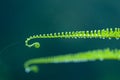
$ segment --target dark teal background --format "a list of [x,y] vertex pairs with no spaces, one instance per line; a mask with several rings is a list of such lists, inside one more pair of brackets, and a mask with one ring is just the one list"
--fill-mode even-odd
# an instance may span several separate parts
[[41,44],[41,48],[39,49],[25,47],[24,40],[31,35],[37,34],[60,32],[65,31],[90,30],[108,28],[112,27],[110,28],[120,27],[120,1],[118,0],[1,0],[0,3],[0,46],[1,44],[0,49],[1,50],[0,55],[0,80],[120,80],[120,61],[105,61],[101,62],[101,61],[83,63],[53,64],[47,64],[39,65],[40,70],[38,74],[32,73],[28,73],[30,74],[25,73],[23,64],[26,61],[33,58],[57,55],[72,53],[82,52],[87,51],[98,49],[110,48],[113,49],[117,48],[118,50],[120,47],[120,40],[116,40],[114,39],[110,40],[106,39],[105,40],[93,39],[43,39],[39,40]]

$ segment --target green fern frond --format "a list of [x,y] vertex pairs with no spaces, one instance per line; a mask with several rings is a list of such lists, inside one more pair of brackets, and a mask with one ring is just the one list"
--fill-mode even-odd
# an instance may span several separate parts
[[52,33],[48,34],[43,34],[35,35],[31,36],[28,38],[27,39],[25,42],[25,45],[29,47],[33,47],[34,45],[35,48],[39,48],[40,47],[40,43],[39,42],[35,42],[31,44],[28,44],[28,43],[30,40],[40,38],[40,39],[45,38],[76,38],[74,39],[81,38],[96,38],[105,39],[105,38],[109,39],[113,38],[118,39],[120,38],[120,28],[114,28],[116,29],[109,28],[111,29],[107,28],[106,29],[98,30],[84,31],[79,31],[65,32]]
[[29,60],[26,62],[25,62],[24,66],[25,70],[27,73],[31,71],[36,72],[38,72],[39,68],[38,70],[37,64],[42,64],[57,63],[67,63],[74,62],[72,63],[81,62],[85,62],[92,61],[101,60],[99,61],[106,60],[120,60],[120,50],[116,49],[114,50],[110,50],[108,47],[107,49],[101,50],[95,50],[86,52],[82,52],[70,54],[64,55],[53,56],[49,57],[37,58]]

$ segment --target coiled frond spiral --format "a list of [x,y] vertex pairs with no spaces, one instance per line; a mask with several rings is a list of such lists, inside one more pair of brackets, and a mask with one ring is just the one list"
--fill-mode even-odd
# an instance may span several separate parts
[[29,41],[33,39],[42,38],[40,39],[45,38],[76,38],[74,39],[81,38],[98,38],[105,39],[105,38],[109,39],[113,38],[118,39],[120,38],[120,28],[113,28],[115,29],[109,28],[105,28],[107,29],[98,30],[84,31],[78,31],[64,32],[52,33],[46,34],[42,34],[30,36],[31,37],[27,38],[26,42],[25,40],[25,45],[29,47],[33,47],[34,45],[35,48],[39,48],[40,47],[40,43],[39,42],[35,42],[31,44],[28,44]]

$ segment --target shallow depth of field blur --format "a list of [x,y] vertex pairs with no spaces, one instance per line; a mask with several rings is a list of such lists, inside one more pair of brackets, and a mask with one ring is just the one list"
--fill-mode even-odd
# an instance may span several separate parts
[[74,54],[78,52],[83,52],[92,50],[108,48],[113,49],[120,49],[120,40],[112,39],[111,40],[105,39],[50,39],[43,39],[37,40],[41,43],[41,47],[38,49],[33,48],[29,48],[25,46],[24,42],[26,38],[32,35],[39,34],[70,31],[93,30],[97,29],[95,30],[106,28],[111,28],[120,27],[120,1],[118,0],[1,0],[0,3],[0,46],[0,80],[120,80],[120,61],[108,60],[110,61],[100,61],[80,63],[74,63],[42,64],[38,64],[40,70],[39,73],[25,73],[23,64],[28,60],[34,58],[51,56],[69,54],[67,53],[72,53]]

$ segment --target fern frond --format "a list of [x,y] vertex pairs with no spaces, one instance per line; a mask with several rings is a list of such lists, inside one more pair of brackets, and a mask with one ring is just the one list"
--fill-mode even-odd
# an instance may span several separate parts
[[110,50],[108,47],[107,49],[101,50],[96,50],[85,52],[74,53],[72,54],[62,55],[47,57],[39,58],[31,59],[25,62],[24,67],[26,72],[31,72],[29,71],[38,72],[39,69],[38,68],[37,64],[42,64],[57,63],[67,63],[74,62],[72,63],[81,62],[85,62],[92,61],[101,60],[99,61],[106,60],[120,60],[120,50],[116,49],[114,50]]
[[116,29],[109,28],[105,28],[107,29],[98,30],[84,31],[77,31],[65,32],[51,33],[47,34],[43,34],[35,35],[31,36],[28,38],[27,39],[25,42],[25,45],[29,47],[33,47],[34,45],[35,48],[39,48],[40,47],[40,43],[39,42],[35,42],[31,44],[28,44],[28,43],[30,40],[40,38],[41,39],[45,38],[43,39],[48,38],[64,38],[62,39],[67,38],[76,38],[74,39],[81,38],[96,38],[105,39],[105,38],[109,39],[113,38],[118,39],[120,38],[120,28],[114,28]]

